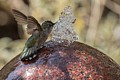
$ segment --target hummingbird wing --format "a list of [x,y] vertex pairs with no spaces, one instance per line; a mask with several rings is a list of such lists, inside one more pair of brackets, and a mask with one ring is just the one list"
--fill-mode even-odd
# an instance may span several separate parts
[[44,31],[43,30],[41,26],[36,19],[32,16],[28,16],[27,19],[28,24],[27,28],[27,32],[30,33],[34,32],[32,31],[36,29],[40,31]]
[[22,24],[23,25],[27,24],[27,16],[24,15],[24,14],[17,10],[14,9],[12,10],[13,14],[14,18],[15,16],[15,20],[16,20],[18,24]]
[[33,30],[38,29],[39,31],[43,31],[42,27],[41,26],[35,18],[31,16],[27,16],[20,12],[20,11],[13,9],[12,12],[13,10],[13,14],[15,18],[15,20],[16,20],[18,24],[26,25],[27,23],[27,32],[28,34],[32,34],[33,32]]

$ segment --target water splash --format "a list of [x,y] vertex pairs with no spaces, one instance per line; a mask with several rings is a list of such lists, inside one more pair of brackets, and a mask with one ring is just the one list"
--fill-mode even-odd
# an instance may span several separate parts
[[52,40],[55,41],[59,42],[60,43],[66,41],[69,43],[71,43],[78,40],[78,37],[74,31],[73,26],[75,22],[75,19],[76,21],[74,14],[73,16],[72,10],[70,6],[69,6],[65,8],[61,14],[59,18],[59,19],[54,26],[52,33]]

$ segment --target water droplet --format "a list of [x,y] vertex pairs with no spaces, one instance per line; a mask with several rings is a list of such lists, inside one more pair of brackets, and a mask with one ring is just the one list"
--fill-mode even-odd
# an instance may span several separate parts
[[72,10],[70,6],[69,6],[65,8],[61,14],[59,18],[59,19],[54,26],[52,33],[52,40],[55,41],[59,42],[60,43],[64,42],[64,39],[66,41],[67,39],[68,43],[70,43],[78,40],[78,37],[74,31],[73,26],[75,22],[76,19],[72,12]]

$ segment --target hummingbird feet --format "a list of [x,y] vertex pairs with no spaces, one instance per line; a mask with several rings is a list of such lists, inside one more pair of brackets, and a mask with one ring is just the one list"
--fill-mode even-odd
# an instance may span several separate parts
[[36,56],[37,58],[37,48],[35,47],[30,47],[32,48],[28,48],[23,51],[20,58],[21,61],[28,61],[34,59]]

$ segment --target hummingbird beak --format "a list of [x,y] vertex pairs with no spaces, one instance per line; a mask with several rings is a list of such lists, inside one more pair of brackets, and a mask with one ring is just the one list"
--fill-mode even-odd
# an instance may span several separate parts
[[53,23],[52,21],[52,26],[53,26],[58,22]]
[[54,26],[57,22],[54,22],[53,25]]
[[52,24],[54,24],[58,23],[56,22],[54,23]]

